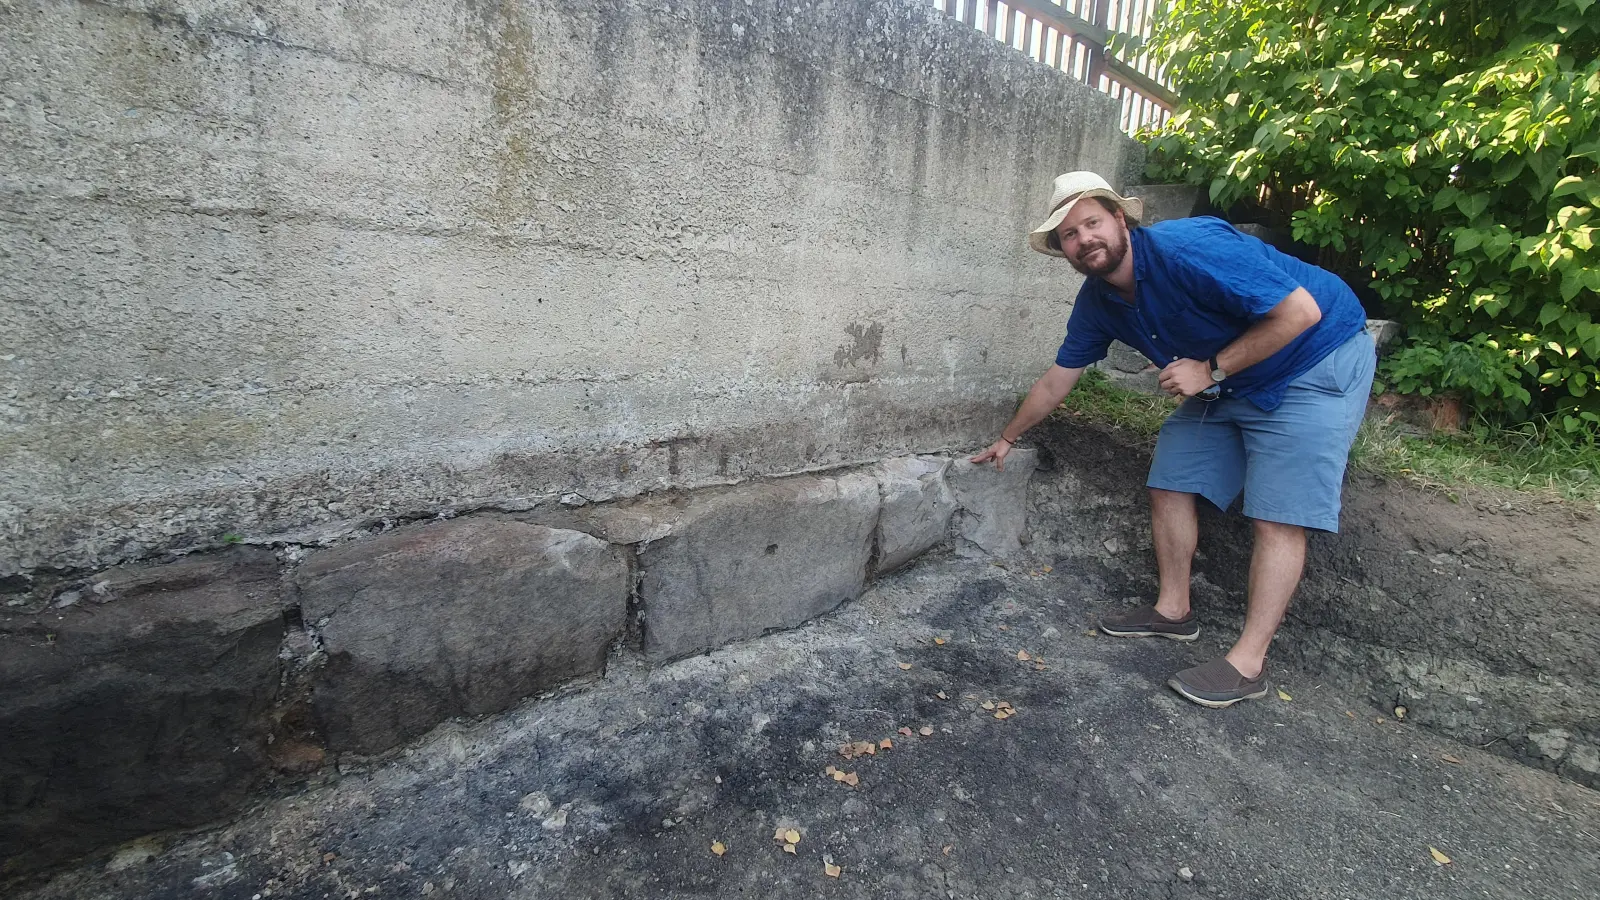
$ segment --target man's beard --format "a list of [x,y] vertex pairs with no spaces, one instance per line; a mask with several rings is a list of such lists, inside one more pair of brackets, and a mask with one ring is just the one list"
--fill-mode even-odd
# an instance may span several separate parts
[[1102,262],[1093,266],[1086,265],[1078,258],[1068,257],[1070,264],[1082,274],[1095,277],[1104,277],[1115,271],[1122,263],[1129,249],[1128,237],[1124,232],[1118,234],[1111,243],[1093,245],[1087,248],[1079,247],[1079,257],[1089,256],[1093,251],[1103,248],[1107,251]]

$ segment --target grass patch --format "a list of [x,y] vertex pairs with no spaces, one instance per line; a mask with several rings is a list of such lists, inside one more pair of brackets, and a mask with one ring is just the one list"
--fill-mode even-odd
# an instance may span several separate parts
[[1488,486],[1573,501],[1600,501],[1600,446],[1568,439],[1536,427],[1513,432],[1480,423],[1457,435],[1419,435],[1404,426],[1369,417],[1352,448],[1351,463],[1354,468],[1387,477],[1404,479],[1449,492],[1463,486]]
[[[1600,447],[1587,440],[1568,438],[1548,428],[1529,426],[1519,431],[1507,431],[1479,421],[1458,435],[1418,435],[1413,427],[1371,416],[1361,429],[1350,456],[1353,469],[1452,493],[1458,489],[1485,486],[1571,501],[1600,502]],[[1123,429],[1144,438],[1154,439],[1165,417],[1178,405],[1172,398],[1128,390],[1113,383],[1102,371],[1089,368],[1061,408],[1066,415]]]
[[1166,417],[1178,404],[1173,398],[1127,390],[1116,385],[1099,369],[1087,369],[1061,407],[1067,414],[1081,417],[1090,421],[1119,427],[1143,437],[1154,438]]

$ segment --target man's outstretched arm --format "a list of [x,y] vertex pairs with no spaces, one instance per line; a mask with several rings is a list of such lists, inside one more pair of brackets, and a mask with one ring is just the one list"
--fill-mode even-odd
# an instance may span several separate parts
[[985,450],[969,460],[974,463],[982,463],[994,460],[998,470],[1003,471],[1004,461],[1014,443],[1028,430],[1041,421],[1063,401],[1077,383],[1085,368],[1066,368],[1053,364],[1035,383],[1011,420],[1002,430],[1001,437]]

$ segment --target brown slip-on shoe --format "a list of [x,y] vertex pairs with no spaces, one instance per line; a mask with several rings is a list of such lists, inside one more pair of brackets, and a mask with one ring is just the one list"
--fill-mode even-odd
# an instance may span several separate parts
[[1169,680],[1168,685],[1187,699],[1210,708],[1223,708],[1245,699],[1259,699],[1267,695],[1266,668],[1254,679],[1246,679],[1226,658],[1222,657],[1178,673]]
[[1179,620],[1168,619],[1156,612],[1153,603],[1124,613],[1110,615],[1103,618],[1100,624],[1100,630],[1109,635],[1123,637],[1159,636],[1183,642],[1191,642],[1199,637],[1199,629],[1192,610],[1187,616]]

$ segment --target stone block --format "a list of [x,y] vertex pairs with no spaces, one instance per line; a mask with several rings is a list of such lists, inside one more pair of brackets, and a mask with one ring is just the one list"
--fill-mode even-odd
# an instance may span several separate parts
[[907,457],[883,462],[873,472],[878,481],[882,503],[877,532],[878,555],[877,570],[881,574],[895,570],[943,541],[947,535],[951,518],[956,508],[955,496],[943,477],[951,462],[947,459],[932,457]]
[[1144,214],[1140,224],[1147,225],[1161,221],[1192,216],[1202,203],[1201,187],[1182,184],[1164,184],[1160,185],[1140,185],[1129,187],[1128,194],[1144,200]]
[[28,871],[149,832],[204,824],[233,811],[265,768],[267,717],[279,680],[277,655],[284,628],[276,558],[269,551],[241,550],[164,565],[123,568],[94,577],[85,588],[64,593],[44,612],[0,616],[0,876]]
[[797,477],[693,495],[677,505],[660,504],[658,513],[670,526],[670,534],[643,546],[640,555],[645,652],[654,660],[677,658],[802,623],[858,596],[864,587],[880,505],[878,482],[869,475],[852,474],[835,477]]
[[1037,450],[1016,447],[1007,457],[1005,471],[1000,471],[992,464],[975,465],[964,459],[954,460],[947,477],[960,508],[955,517],[956,534],[989,555],[1004,556],[1019,550],[1026,531],[1026,498],[1029,481],[1037,465]]
[[1399,322],[1392,320],[1368,318],[1366,327],[1380,353],[1384,352],[1399,339],[1402,333],[1402,328]]
[[1590,744],[1578,744],[1572,748],[1561,771],[1574,780],[1589,787],[1600,789],[1600,749]]
[[1533,732],[1528,735],[1530,747],[1536,756],[1553,761],[1557,761],[1566,753],[1571,740],[1571,733],[1563,729],[1555,728],[1537,732]]
[[312,690],[312,712],[332,749],[371,753],[390,748],[453,716],[491,714],[566,680],[601,669],[608,647],[623,629],[631,578],[626,550],[581,533],[487,516],[399,530],[312,556],[296,574],[304,619],[318,634],[329,660]]

